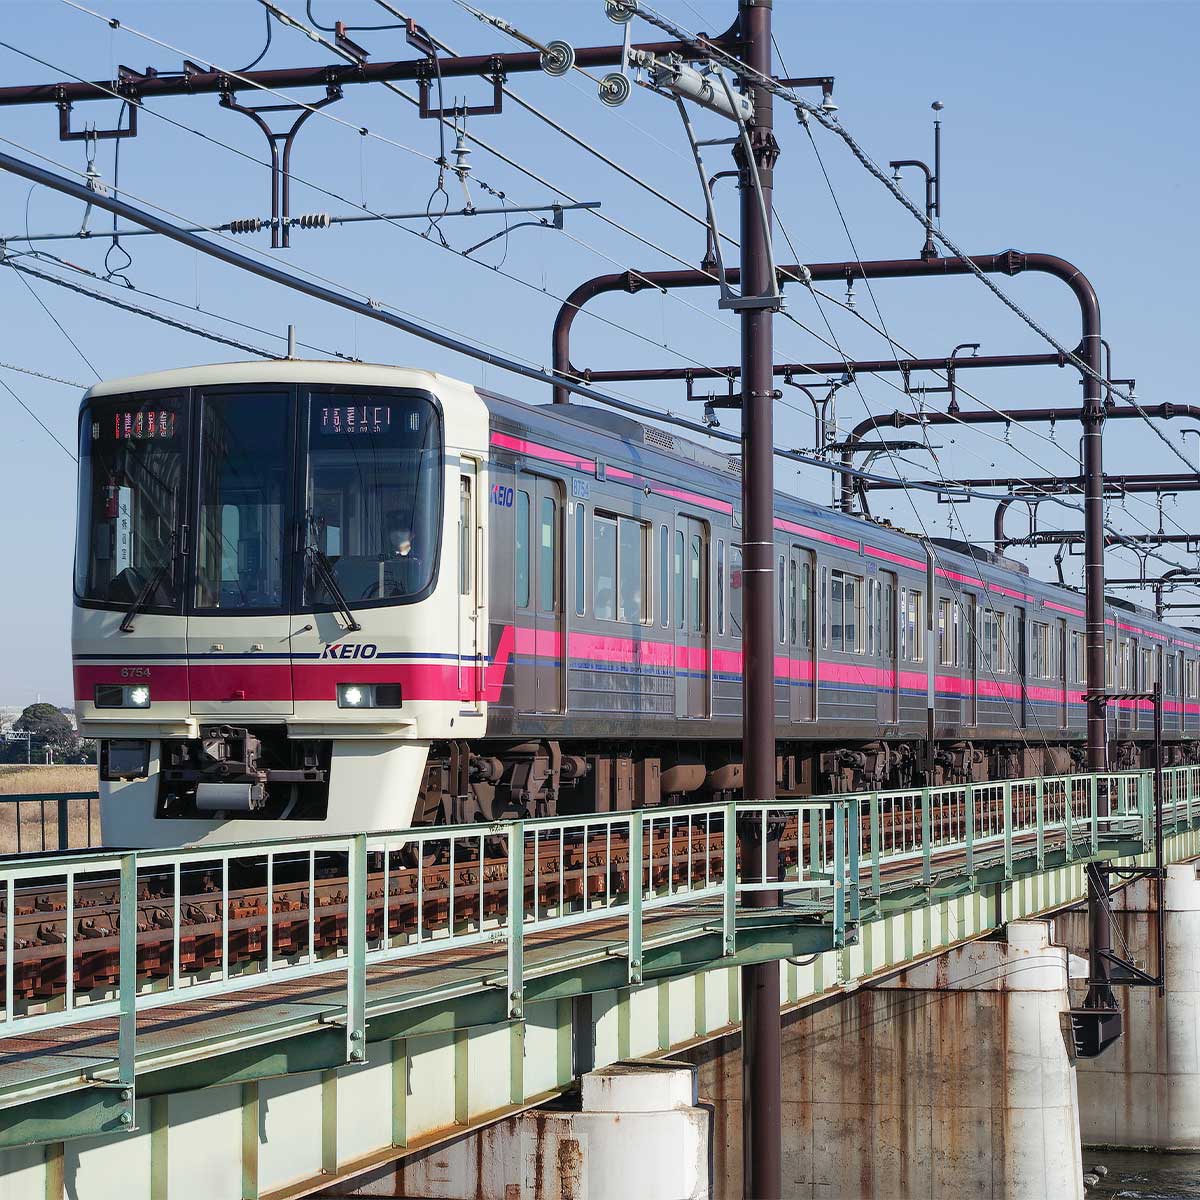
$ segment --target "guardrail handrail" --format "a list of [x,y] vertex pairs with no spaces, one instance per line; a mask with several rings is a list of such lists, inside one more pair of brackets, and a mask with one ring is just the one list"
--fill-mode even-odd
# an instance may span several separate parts
[[[738,895],[751,891],[805,892],[822,902],[814,917],[829,924],[834,946],[846,945],[864,893],[879,898],[889,877],[930,886],[941,872],[976,873],[984,863],[1000,863],[1010,878],[1016,857],[1032,857],[1040,869],[1060,849],[1066,861],[1098,853],[1103,838],[1149,839],[1153,824],[1153,771],[1123,771],[892,789],[762,802],[730,801],[361,834],[275,838],[256,843],[118,852],[99,850],[35,860],[0,860],[4,987],[0,1032],[11,1034],[109,1017],[119,1018],[120,1052],[113,1071],[126,1093],[133,1095],[135,1019],[137,1011],[277,980],[344,973],[346,982],[346,1062],[362,1061],[365,1044],[367,966],[455,947],[503,946],[506,961],[487,982],[506,991],[509,1017],[522,1017],[526,952],[537,934],[605,917],[624,920],[627,983],[641,984],[645,929],[649,913],[683,903],[712,904],[723,958],[736,954]],[[19,945],[18,922],[42,917],[63,927],[63,987],[50,997],[34,996],[21,964],[47,957],[47,944]],[[1200,767],[1164,768],[1162,803],[1174,816],[1200,817]],[[33,883],[39,891],[61,886],[64,907],[16,911]],[[153,959],[139,980],[138,938],[163,943],[170,927],[171,962]],[[115,941],[117,968],[88,975],[81,965]],[[782,831],[784,850],[778,875],[767,878],[765,844]],[[264,891],[237,887],[242,870],[265,881],[265,913],[256,911]],[[345,893],[321,874],[326,858],[338,865]],[[203,870],[209,892],[197,892],[191,873]],[[744,862],[734,833],[755,850]]]

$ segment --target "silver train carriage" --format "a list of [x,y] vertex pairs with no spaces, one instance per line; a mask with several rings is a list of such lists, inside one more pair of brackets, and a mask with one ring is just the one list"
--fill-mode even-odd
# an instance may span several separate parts
[[[677,802],[741,790],[741,482],[736,459],[600,408],[524,404],[431,372],[382,366],[282,361],[217,365],[151,374],[94,386],[82,403],[72,664],[81,733],[99,739],[103,839],[108,846],[156,846],[357,831]],[[1061,772],[1081,764],[1084,733],[1083,599],[1077,591],[1032,579],[1022,565],[956,542],[925,542],[889,526],[776,495],[776,694],[778,786],[784,795]],[[1192,757],[1200,724],[1200,637],[1113,599],[1106,614],[1109,686],[1130,691],[1163,682],[1168,762]],[[1148,762],[1151,714],[1145,701],[1109,706],[1115,765]]]

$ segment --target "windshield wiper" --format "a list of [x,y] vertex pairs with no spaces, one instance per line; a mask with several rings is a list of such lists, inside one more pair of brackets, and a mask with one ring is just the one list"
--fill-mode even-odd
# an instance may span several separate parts
[[355,632],[362,629],[350,610],[347,600],[339,585],[333,565],[319,544],[315,518],[311,512],[307,514],[305,525],[306,533],[304,550],[307,558],[316,568],[346,625],[347,632]]
[[119,627],[120,631],[128,633],[134,631],[134,618],[163,581],[175,563],[178,540],[177,531],[171,530],[167,553],[163,560],[138,593],[124,617]]

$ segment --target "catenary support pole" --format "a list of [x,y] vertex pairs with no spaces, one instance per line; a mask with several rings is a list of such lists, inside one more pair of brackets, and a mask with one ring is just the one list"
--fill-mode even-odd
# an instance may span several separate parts
[[[745,799],[766,803],[775,798],[774,595],[773,307],[753,304],[740,310],[743,450],[743,586],[746,611],[743,680],[743,762]],[[782,1196],[782,1135],[780,974],[778,960],[742,968],[743,1032],[743,1194],[754,1200],[774,1200]],[[777,156],[771,93],[746,81],[755,109],[748,131],[753,162],[747,161],[740,144],[735,152],[739,174],[743,301],[751,301],[777,293],[770,251],[773,169]],[[772,75],[771,0],[739,0],[739,35],[746,43],[749,67],[768,77]],[[752,821],[740,837],[744,878],[754,878],[750,863],[764,862],[766,879],[777,877],[778,847],[769,822]],[[779,902],[778,892],[758,890],[749,894],[751,906],[769,907]],[[769,839],[764,856],[758,837]],[[753,183],[757,170],[762,198]]]

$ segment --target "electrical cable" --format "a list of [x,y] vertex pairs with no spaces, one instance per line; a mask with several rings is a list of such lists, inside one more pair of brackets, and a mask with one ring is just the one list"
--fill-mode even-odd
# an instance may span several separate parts
[[0,378],[0,385],[36,423],[74,462],[78,462],[77,456],[68,448],[25,401],[12,389],[6,381]]
[[938,225],[930,227],[927,216],[879,166],[832,114],[806,100],[709,40],[690,33],[640,1],[637,15],[682,40],[691,40],[706,46],[755,85],[792,104],[806,125],[805,117],[810,116],[844,142],[861,165],[880,182],[931,235],[949,249],[1007,307],[1044,340],[1087,376],[1100,383],[1109,393],[1131,405],[1166,446],[1195,474],[1200,472],[1159,428],[1132,395],[1109,383],[1102,374],[1061,343],[990,278]]
[[0,260],[0,265],[19,273],[19,277],[27,275],[128,312],[151,319],[181,331],[213,341],[265,359],[279,359],[285,356],[237,340],[232,338],[119,299],[30,267],[9,258]]
[[28,280],[22,276],[18,277],[27,290],[83,361],[93,372],[98,380],[102,379],[101,374],[83,351],[78,344],[38,294]]

